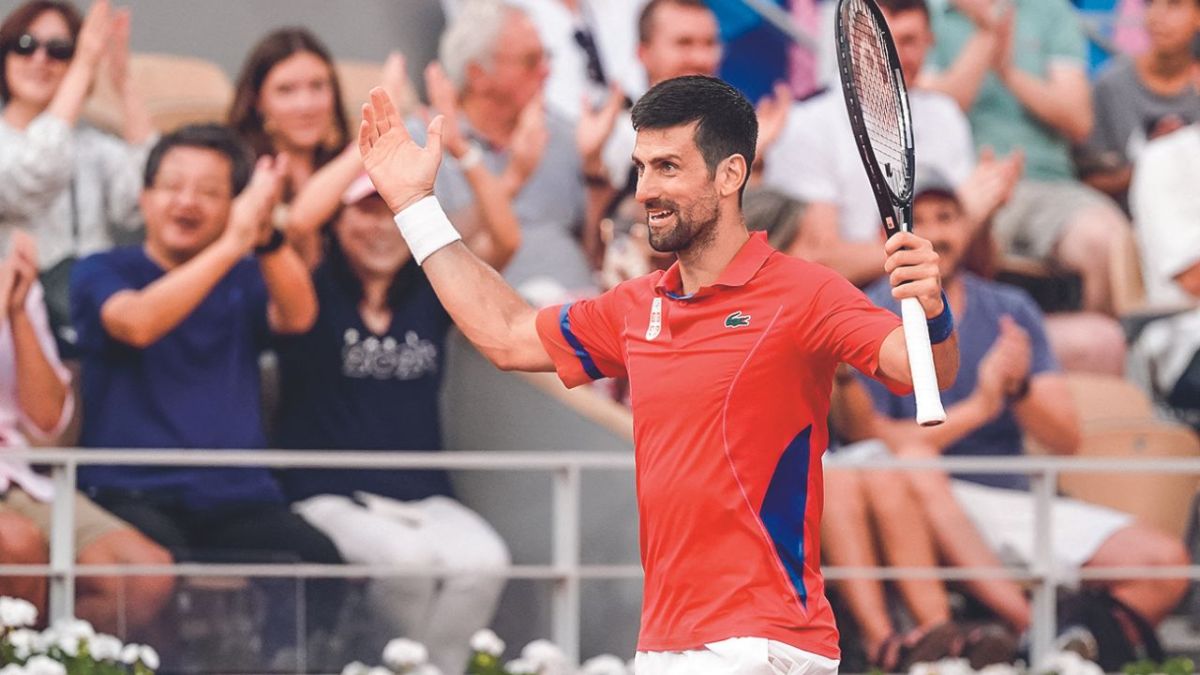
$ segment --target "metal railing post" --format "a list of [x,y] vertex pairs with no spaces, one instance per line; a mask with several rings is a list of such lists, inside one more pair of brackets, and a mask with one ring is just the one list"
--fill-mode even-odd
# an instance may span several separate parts
[[581,467],[575,463],[566,467],[555,470],[553,474],[553,533],[554,537],[553,564],[559,576],[554,584],[552,618],[552,639],[564,653],[571,663],[579,663],[581,596],[580,573],[580,535]]
[[1053,524],[1052,520],[1053,504],[1057,492],[1058,472],[1052,467],[1031,475],[1032,487],[1035,503],[1034,546],[1033,571],[1036,577],[1033,595],[1033,628],[1030,658],[1032,667],[1036,668],[1046,661],[1053,650],[1057,631],[1056,600],[1058,581],[1058,573],[1053,552]]
[[49,581],[49,619],[52,624],[56,620],[74,617],[75,584],[74,511],[77,466],[73,458],[52,467],[52,478],[55,489],[52,506],[49,559],[51,570]]

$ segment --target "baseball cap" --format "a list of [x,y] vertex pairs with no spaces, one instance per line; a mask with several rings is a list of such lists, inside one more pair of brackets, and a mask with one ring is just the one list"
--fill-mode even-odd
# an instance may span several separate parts
[[370,178],[366,173],[362,173],[346,188],[341,197],[342,204],[348,206],[356,203],[370,196],[377,194],[378,192]]
[[917,168],[914,184],[913,197],[914,202],[922,196],[932,195],[941,196],[959,202],[958,196],[954,185],[945,174],[936,168],[922,166]]

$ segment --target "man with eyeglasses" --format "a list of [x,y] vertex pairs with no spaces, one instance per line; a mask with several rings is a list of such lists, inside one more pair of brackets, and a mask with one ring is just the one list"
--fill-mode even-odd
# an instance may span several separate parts
[[[543,93],[549,70],[549,56],[532,21],[518,5],[502,0],[466,0],[448,25],[439,43],[439,60],[454,92],[454,121],[471,144],[467,153],[448,164],[438,177],[436,192],[457,226],[474,232],[478,227],[476,197],[466,177],[466,170],[480,163],[499,176],[522,226],[522,245],[503,273],[510,284],[529,295],[544,294],[551,302],[567,294],[592,293],[595,285],[578,236],[584,219],[585,198],[572,123],[544,104]],[[415,119],[409,121],[410,132],[423,140],[425,124]]]
[[[83,363],[83,425],[79,444],[85,447],[138,448],[254,449],[266,447],[261,416],[258,359],[274,334],[305,333],[315,320],[318,303],[306,266],[269,222],[287,169],[284,156],[262,158],[251,172],[249,150],[225,126],[195,124],[167,134],[150,152],[140,201],[148,232],[145,245],[118,248],[82,259],[71,277],[71,306]],[[302,561],[329,565],[342,562],[332,542],[289,509],[275,480],[266,467],[87,466],[79,471],[79,484],[91,498],[182,558],[242,562]],[[309,582],[308,628],[331,630],[342,589],[338,579]],[[270,602],[272,632],[265,640],[277,648],[296,608]]]

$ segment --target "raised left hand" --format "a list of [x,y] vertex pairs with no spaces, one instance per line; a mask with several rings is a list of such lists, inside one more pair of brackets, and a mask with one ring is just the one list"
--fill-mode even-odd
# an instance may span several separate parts
[[888,256],[885,262],[885,271],[889,276],[893,297],[899,300],[910,297],[917,298],[923,307],[927,320],[939,316],[944,309],[939,267],[939,257],[929,241],[909,232],[899,232],[888,239],[884,246]]

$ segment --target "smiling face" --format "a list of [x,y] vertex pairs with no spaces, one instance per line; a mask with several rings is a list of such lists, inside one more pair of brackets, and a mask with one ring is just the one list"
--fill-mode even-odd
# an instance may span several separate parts
[[720,198],[714,172],[710,171],[695,139],[697,123],[662,129],[643,129],[638,132],[633,158],[638,171],[636,199],[645,209],[651,247],[660,252],[678,252],[705,246],[714,239],[719,215]]
[[335,99],[331,67],[315,53],[300,51],[280,61],[268,72],[260,91],[257,105],[266,130],[277,149],[304,153],[313,151],[329,137],[335,123]]
[[687,75],[715,75],[720,64],[722,53],[716,16],[707,8],[676,4],[667,2],[655,10],[647,40],[638,46],[638,56],[646,70],[648,79],[652,85],[664,80]]
[[228,219],[232,202],[231,187],[232,166],[228,157],[218,151],[202,147],[175,146],[165,152],[151,185],[143,190],[140,202],[146,225],[148,246],[167,259],[182,262],[192,258],[220,236]]
[[394,221],[394,215],[383,199],[376,193],[344,207],[334,226],[334,235],[351,268],[360,279],[376,278],[391,279],[411,258],[410,251]]
[[4,76],[9,90],[10,100],[40,110],[48,106],[58,88],[69,65],[70,60],[58,60],[51,58],[45,45],[50,41],[74,42],[67,21],[58,11],[47,10],[38,15],[25,32],[41,45],[34,53],[23,56],[10,48],[6,56]]
[[939,271],[943,280],[950,280],[958,270],[969,243],[970,231],[963,211],[957,200],[947,195],[935,192],[920,195],[915,201],[913,207],[913,226],[915,231],[932,244],[939,257]]

